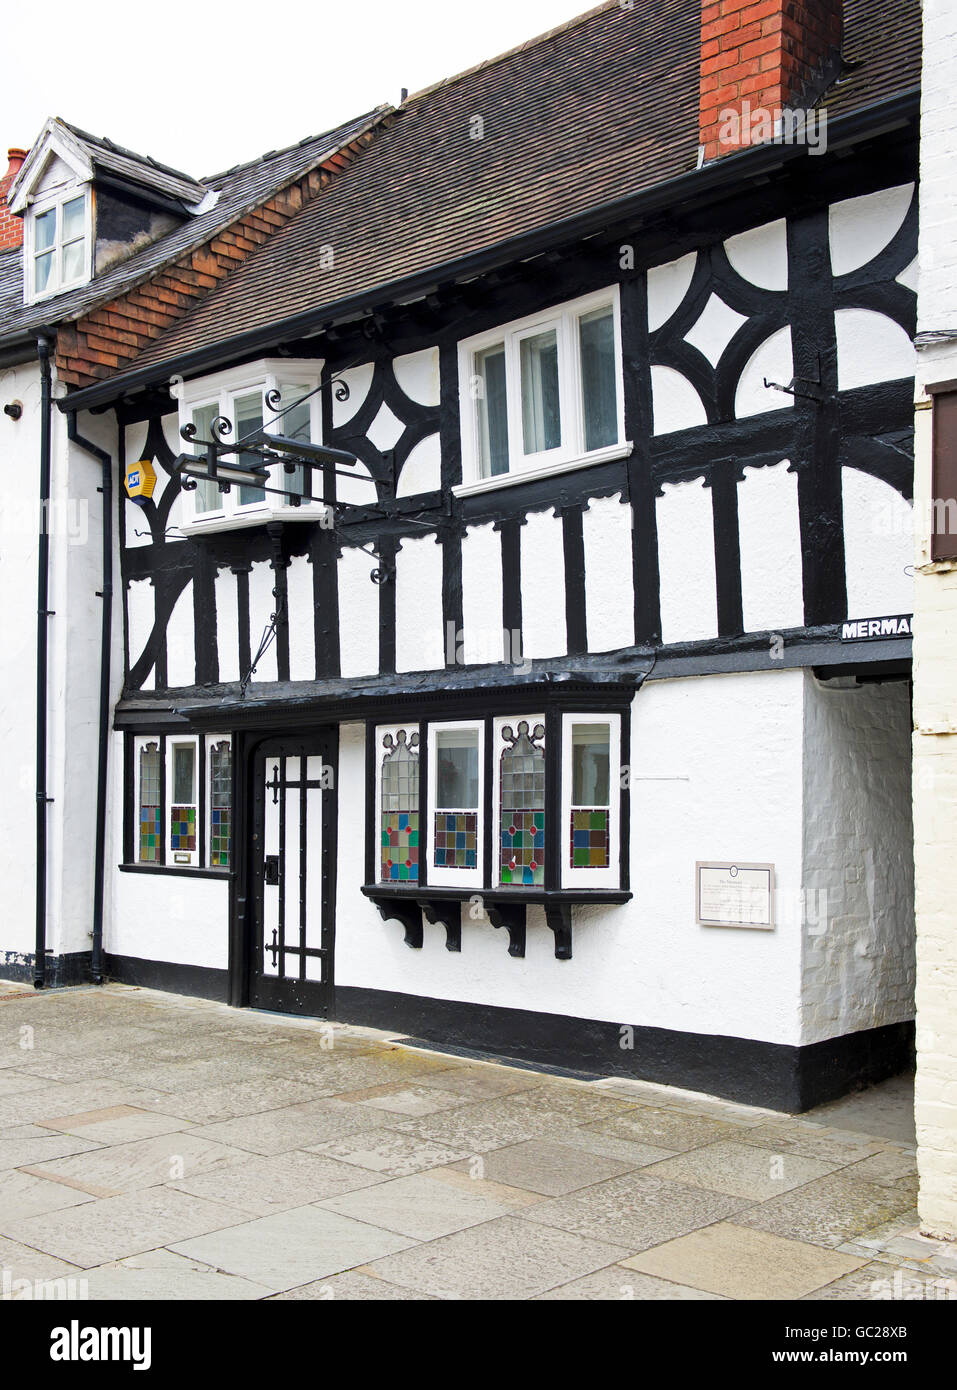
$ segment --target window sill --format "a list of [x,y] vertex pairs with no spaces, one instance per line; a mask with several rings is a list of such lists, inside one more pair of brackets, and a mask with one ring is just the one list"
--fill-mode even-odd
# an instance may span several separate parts
[[233,871],[200,867],[134,863],[122,863],[117,866],[120,872],[129,873],[186,877],[201,879],[211,879],[228,882]]
[[424,940],[423,919],[446,928],[446,949],[455,952],[461,951],[461,903],[480,899],[493,926],[506,928],[509,940],[509,955],[524,958],[526,939],[526,909],[530,904],[544,907],[547,925],[555,935],[555,957],[564,961],[572,958],[572,906],[592,904],[619,905],[631,900],[634,895],[628,890],[603,888],[595,889],[496,888],[434,887],[427,886],[401,887],[376,884],[362,886],[361,892],[375,904],[384,920],[399,920],[405,928],[405,943],[415,949],[421,949]]
[[563,473],[597,465],[626,457],[633,452],[633,443],[627,441],[559,462],[551,463],[522,471],[505,473],[453,486],[452,492],[455,497],[467,497],[506,487],[534,481]]
[[298,507],[265,505],[247,509],[231,514],[212,514],[207,517],[199,516],[180,523],[179,528],[182,535],[189,537],[205,534],[212,534],[250,528],[278,520],[285,522],[315,522],[323,520],[328,512],[324,504],[308,503]]

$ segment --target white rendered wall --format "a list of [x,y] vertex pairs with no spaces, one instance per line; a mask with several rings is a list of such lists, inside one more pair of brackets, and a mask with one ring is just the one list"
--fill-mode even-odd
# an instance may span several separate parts
[[632,510],[630,505],[622,505],[620,493],[611,497],[591,499],[582,517],[585,569],[586,632],[589,651],[606,651],[632,646],[634,642],[634,592],[632,562]]
[[[417,538],[405,538],[396,556],[396,668],[399,672],[440,669],[445,665],[442,594],[443,559],[441,546],[434,535]],[[366,574],[363,582],[374,590],[374,586]]]
[[6,790],[0,828],[0,872],[6,888],[0,935],[0,975],[8,957],[12,964],[34,953],[35,787],[36,576],[39,509],[37,480],[39,461],[40,409],[40,374],[35,363],[0,371],[0,404],[20,400],[24,411],[19,422],[0,412],[0,453],[8,483],[0,516],[0,608],[5,616],[0,687],[0,778]]
[[379,589],[369,578],[377,562],[366,552],[356,547],[345,547],[338,562],[339,622],[341,675],[345,678],[376,673],[379,668]]
[[539,909],[529,909],[526,959],[509,958],[505,937],[487,922],[464,915],[462,953],[448,953],[443,928],[426,924],[423,950],[409,950],[398,922],[385,923],[358,891],[364,877],[364,842],[356,828],[365,824],[364,731],[357,725],[341,729],[336,975],[338,984],[611,1021],[796,1044],[800,1041],[801,938],[799,925],[772,932],[697,927],[694,916],[694,860],[725,858],[775,862],[781,889],[797,894],[801,884],[803,675],[796,671],[651,682],[637,696],[633,705],[632,882],[636,897],[626,906],[575,911],[573,961],[556,961],[552,936]]
[[803,626],[803,574],[796,476],[788,471],[788,460],[760,468],[745,468],[743,481],[738,483],[737,491],[743,622],[745,632],[784,629]]
[[461,645],[461,659],[467,664],[490,664],[502,661],[504,654],[503,623],[503,588],[501,536],[491,523],[467,528],[462,543],[463,637]]
[[688,482],[663,485],[662,496],[657,499],[657,517],[662,635],[665,644],[717,636],[717,604],[712,499],[712,493],[699,478]]
[[807,908],[804,935],[802,1040],[806,1043],[914,1018],[914,929],[909,688],[907,682],[836,689],[806,674],[804,812],[804,884]]
[[[928,526],[922,523],[916,548],[914,671],[914,799],[917,938],[917,1053],[916,1106],[921,1228],[931,1234],[957,1239],[957,956],[955,909],[957,888],[957,564],[930,564]],[[957,323],[957,252],[954,234],[957,167],[953,130],[953,94],[957,73],[957,20],[951,0],[923,0],[924,54],[922,82],[920,276],[918,299],[918,331],[952,329]],[[918,366],[918,406],[915,423],[915,497],[918,516],[927,516],[931,490],[931,413],[923,385],[957,379],[957,345],[952,341],[921,349]]]
[[565,604],[565,572],[563,528],[560,516],[552,511],[529,514],[520,532],[521,543],[522,655],[527,660],[561,655],[567,651]]

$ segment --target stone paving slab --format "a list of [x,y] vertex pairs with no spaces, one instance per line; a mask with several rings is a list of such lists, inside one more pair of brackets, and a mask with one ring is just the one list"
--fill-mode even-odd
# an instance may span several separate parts
[[488,1300],[529,1299],[561,1283],[615,1263],[628,1252],[624,1248],[548,1227],[535,1227],[515,1216],[505,1216],[375,1262],[371,1271],[392,1283],[429,1293],[439,1298]]
[[300,1286],[406,1248],[415,1242],[404,1236],[310,1205],[231,1227],[171,1245],[174,1251],[205,1262],[268,1288],[273,1293]]
[[598,1240],[610,1241],[612,1237],[632,1254],[740,1212],[750,1204],[743,1199],[647,1176],[642,1171],[593,1185],[569,1196],[545,1201],[521,1213],[524,1219],[554,1226]]
[[243,1222],[248,1214],[163,1187],[151,1189],[28,1218],[10,1224],[5,1232],[9,1237],[42,1252],[85,1268],[96,1266]]
[[172,1183],[173,1188],[208,1200],[217,1201],[258,1216],[263,1216],[358,1190],[388,1180],[385,1176],[314,1153],[294,1151],[274,1156],[256,1157],[244,1155],[245,1161]]
[[402,1178],[319,1202],[320,1207],[423,1241],[429,1241],[507,1214],[514,1209],[528,1206],[540,1199],[532,1193],[497,1183],[473,1179],[465,1174],[445,1168]]
[[87,1279],[91,1299],[389,1300],[530,1299],[556,1301],[953,1298],[957,1288],[957,1252],[919,1235],[905,1079],[799,1118],[625,1078],[586,1081],[403,1045],[381,1030],[230,1009],[222,1004],[115,985],[49,992],[8,991],[0,980],[0,1268],[25,1281],[65,1278]]
[[29,1167],[34,1176],[67,1182],[101,1197],[112,1197],[142,1189],[165,1185],[215,1169],[220,1169],[246,1159],[247,1153],[209,1140],[196,1133],[179,1132],[104,1148],[83,1154],[62,1158]]
[[815,1245],[789,1240],[724,1221],[667,1242],[623,1261],[626,1267],[737,1300],[797,1299],[859,1268],[859,1261]]

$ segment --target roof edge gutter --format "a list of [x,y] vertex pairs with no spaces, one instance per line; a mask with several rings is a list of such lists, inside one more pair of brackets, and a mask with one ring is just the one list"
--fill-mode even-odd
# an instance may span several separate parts
[[[167,381],[171,371],[186,374],[268,347],[291,337],[303,336],[327,324],[374,307],[425,292],[439,283],[479,275],[515,260],[555,248],[570,238],[591,236],[632,217],[675,205],[676,201],[729,191],[738,182],[745,184],[797,159],[810,157],[806,147],[771,143],[739,151],[636,193],[443,264],[400,280],[385,282],[368,291],[303,312],[197,350],[74,391],[56,403],[63,413],[108,404],[127,392]],[[914,87],[894,97],[871,104],[829,123],[828,150],[898,129],[919,114],[920,87]]]

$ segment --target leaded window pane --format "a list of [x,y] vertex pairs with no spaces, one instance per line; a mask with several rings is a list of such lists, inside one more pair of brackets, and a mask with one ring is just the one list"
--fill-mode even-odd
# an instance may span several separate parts
[[418,734],[399,729],[395,739],[388,733],[382,742],[386,752],[381,765],[380,806],[380,876],[383,881],[417,882],[419,878],[419,775]]
[[227,740],[214,745],[210,751],[209,852],[211,867],[229,867],[231,847],[231,800],[232,784],[231,745]]
[[141,749],[139,759],[139,860],[146,863],[159,862],[162,830],[161,821],[161,784],[160,753],[158,743],[149,743]]
[[522,720],[514,734],[509,726],[502,728],[502,738],[507,745],[500,757],[500,882],[508,886],[542,885],[544,880],[545,834],[545,787],[544,726],[538,723],[531,731],[528,722]]

